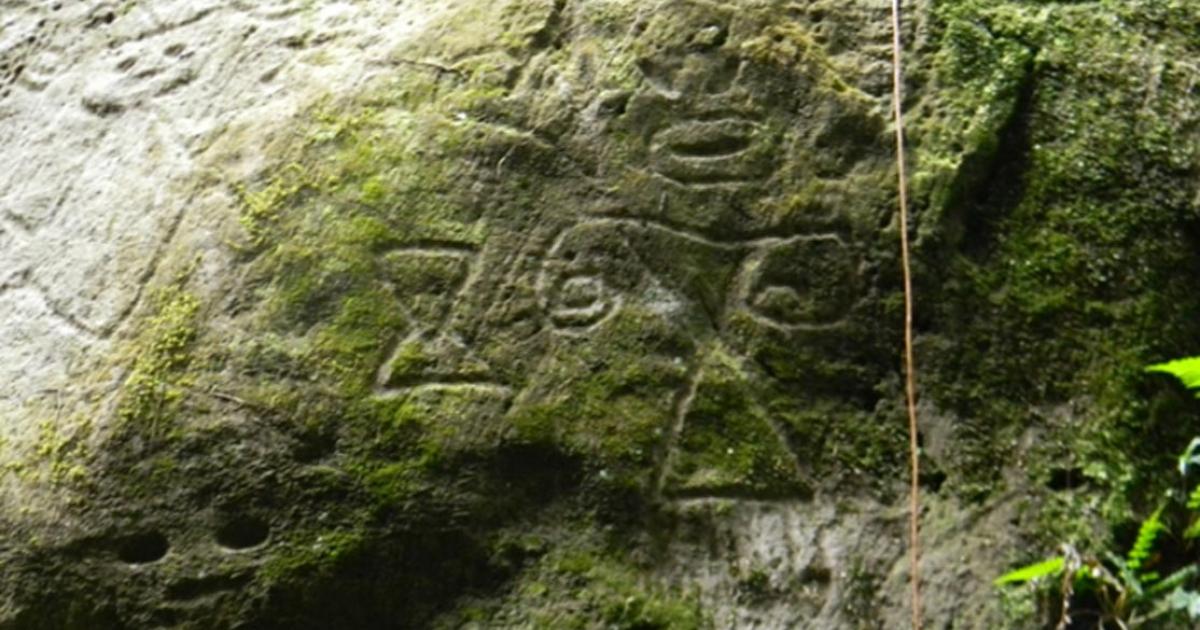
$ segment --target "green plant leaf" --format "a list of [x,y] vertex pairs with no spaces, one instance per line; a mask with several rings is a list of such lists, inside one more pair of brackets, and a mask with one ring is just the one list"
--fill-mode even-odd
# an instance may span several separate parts
[[1200,537],[1200,519],[1197,519],[1187,528],[1183,534],[1184,539],[1191,540]]
[[1115,576],[1110,584],[1117,587],[1119,591],[1125,594],[1132,599],[1141,599],[1143,595],[1144,589],[1142,583],[1139,579],[1137,574],[1131,567],[1126,560],[1117,556],[1110,551],[1105,550],[1104,554],[1105,558],[1111,565],[1117,569],[1117,575],[1121,580],[1117,584]]
[[[1142,522],[1135,542],[1126,558],[1126,563],[1131,572],[1137,572],[1144,568],[1144,563],[1152,557],[1153,547],[1160,534],[1168,529],[1161,519],[1163,508],[1161,506]],[[1152,574],[1148,573],[1143,577],[1143,581],[1150,582],[1158,578]]]
[[[1176,571],[1145,591],[1146,596],[1152,598],[1156,598],[1173,589],[1181,589],[1183,585],[1194,579],[1200,572],[1200,566],[1194,565],[1189,565]],[[1173,592],[1171,596],[1175,596]]]
[[1060,574],[1063,570],[1065,565],[1064,557],[1059,556],[1016,569],[999,577],[994,581],[994,585],[1001,586],[1007,584],[1027,582],[1041,578]]
[[1146,372],[1156,372],[1170,374],[1177,378],[1189,389],[1200,389],[1200,357],[1190,357],[1152,365],[1145,368]]
[[1187,507],[1192,511],[1200,510],[1200,484],[1190,494],[1187,501]]

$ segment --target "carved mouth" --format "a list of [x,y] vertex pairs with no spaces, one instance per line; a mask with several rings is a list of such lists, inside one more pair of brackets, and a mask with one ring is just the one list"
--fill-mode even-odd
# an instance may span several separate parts
[[175,602],[186,602],[204,599],[229,591],[235,591],[243,589],[250,579],[249,575],[236,575],[232,576],[217,575],[181,580],[170,585],[166,593],[166,599]]
[[725,129],[716,129],[715,133],[694,137],[685,136],[670,143],[666,146],[667,150],[677,156],[696,158],[721,158],[734,156],[747,150],[752,144],[751,139],[745,136],[728,134]]
[[651,144],[651,165],[656,172],[680,183],[693,185],[746,183],[768,177],[775,166],[763,139],[763,127],[755,121],[739,118],[725,118],[713,120],[691,120],[673,125],[656,134]]

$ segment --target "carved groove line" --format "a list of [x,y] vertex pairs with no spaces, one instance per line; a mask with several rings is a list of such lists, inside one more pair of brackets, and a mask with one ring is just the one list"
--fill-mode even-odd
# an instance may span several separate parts
[[442,391],[451,390],[479,392],[511,398],[510,388],[482,377],[449,373],[428,375],[433,379],[405,377],[397,380],[390,373],[406,344],[411,342],[436,341],[448,336],[449,340],[465,348],[460,338],[453,331],[457,318],[455,310],[468,296],[471,288],[477,284],[482,271],[480,262],[481,252],[473,246],[462,243],[430,241],[389,250],[384,256],[397,254],[420,257],[457,259],[467,266],[467,270],[452,291],[445,305],[439,310],[437,322],[421,323],[413,312],[401,305],[401,311],[413,332],[398,340],[377,372],[375,382],[375,395],[381,398],[394,398],[424,391]]

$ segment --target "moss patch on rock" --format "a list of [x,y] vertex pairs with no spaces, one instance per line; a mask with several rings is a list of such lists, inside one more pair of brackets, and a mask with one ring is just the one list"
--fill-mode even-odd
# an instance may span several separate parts
[[[1142,497],[1159,492],[1164,460],[1195,431],[1184,423],[1166,423],[1146,402],[1164,395],[1140,367],[1165,358],[1194,353],[1200,341],[1187,319],[1196,309],[1196,174],[1200,164],[1195,68],[1181,60],[1196,54],[1196,8],[1185,3],[1118,2],[1029,4],[1028,3],[936,2],[932,10],[933,62],[918,73],[924,96],[914,115],[915,191],[920,214],[924,315],[927,398],[956,417],[954,450],[938,462],[949,474],[948,488],[967,497],[982,497],[1011,482],[1037,498],[1026,513],[1028,529],[1047,548],[1062,540],[1099,541],[1136,519]],[[1016,463],[1025,473],[1001,482],[1001,472]]]

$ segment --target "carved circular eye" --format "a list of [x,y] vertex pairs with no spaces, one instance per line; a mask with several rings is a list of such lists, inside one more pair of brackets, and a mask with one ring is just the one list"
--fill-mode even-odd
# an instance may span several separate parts
[[269,536],[270,529],[267,523],[259,518],[242,516],[231,519],[221,525],[216,532],[216,541],[218,545],[230,550],[239,551],[257,547],[265,543]]
[[630,249],[629,240],[631,235],[625,223],[599,220],[574,226],[562,233],[547,255],[538,280],[538,290],[544,312],[551,327],[563,333],[582,333],[598,325],[619,310],[623,297],[637,286],[641,278],[640,258]]
[[613,295],[601,277],[594,275],[577,275],[564,278],[549,295],[548,315],[554,326],[561,329],[583,329],[597,324],[613,311],[615,301]]
[[170,547],[169,542],[164,535],[156,531],[148,531],[128,536],[120,540],[117,547],[117,556],[123,562],[134,565],[147,564],[159,561],[167,555]]
[[859,298],[857,260],[855,254],[835,235],[794,239],[774,246],[758,255],[756,274],[748,298],[748,306],[759,317],[774,325],[786,328],[831,325],[844,318]]

